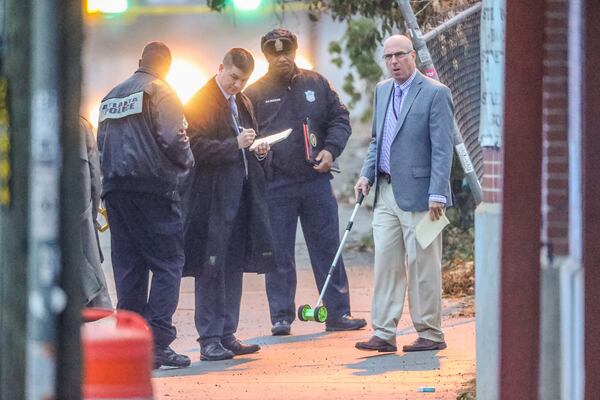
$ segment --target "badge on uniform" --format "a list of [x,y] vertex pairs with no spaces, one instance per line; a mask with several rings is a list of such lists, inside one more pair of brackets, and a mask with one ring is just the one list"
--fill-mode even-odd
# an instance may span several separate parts
[[[305,146],[305,156],[306,162],[313,166],[317,165],[316,157],[318,156],[319,151],[318,144],[318,140],[316,134],[312,131],[309,117],[307,117],[303,124],[303,131]],[[341,172],[335,160],[330,171],[333,172]]]
[[316,100],[315,93],[315,92],[311,90],[307,90],[306,92],[305,90],[305,97],[308,102],[313,102]]
[[283,43],[280,38],[276,39],[274,45],[276,53],[277,52],[281,52],[283,49]]

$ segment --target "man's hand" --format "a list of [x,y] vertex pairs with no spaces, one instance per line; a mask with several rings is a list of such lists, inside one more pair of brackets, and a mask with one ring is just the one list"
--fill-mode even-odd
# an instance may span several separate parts
[[316,163],[312,168],[321,173],[326,173],[330,171],[333,161],[333,156],[329,151],[325,150],[321,150],[315,159]]
[[238,148],[241,149],[249,147],[253,142],[256,136],[255,130],[251,129],[243,129],[239,134],[237,137],[238,144]]
[[267,143],[265,142],[260,144],[253,150],[258,157],[262,157],[266,156],[266,155],[270,149],[270,145]]
[[432,221],[439,220],[442,216],[444,212],[445,207],[444,203],[435,202],[433,201],[429,201],[429,214]]
[[357,181],[354,187],[355,197],[357,200],[359,196],[359,193],[361,193],[365,196],[367,196],[370,190],[370,186],[369,181],[366,177],[362,176],[357,180]]

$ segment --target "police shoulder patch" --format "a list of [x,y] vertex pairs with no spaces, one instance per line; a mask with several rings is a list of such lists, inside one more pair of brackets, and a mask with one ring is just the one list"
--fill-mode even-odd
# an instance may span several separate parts
[[143,91],[138,92],[122,98],[112,98],[106,100],[100,104],[99,123],[107,119],[119,119],[131,115],[142,113],[143,95]]
[[313,102],[316,100],[315,93],[315,92],[311,90],[307,90],[306,92],[305,90],[305,97],[308,102]]

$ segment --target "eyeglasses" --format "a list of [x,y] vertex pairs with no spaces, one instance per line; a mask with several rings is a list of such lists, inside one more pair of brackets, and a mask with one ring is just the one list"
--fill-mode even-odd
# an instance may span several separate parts
[[396,59],[400,59],[409,54],[413,52],[413,50],[408,50],[410,51],[402,51],[383,55],[383,59],[387,62],[391,61],[395,56]]

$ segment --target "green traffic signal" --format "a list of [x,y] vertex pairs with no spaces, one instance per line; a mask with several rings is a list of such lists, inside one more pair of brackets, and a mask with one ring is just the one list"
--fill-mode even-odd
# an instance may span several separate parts
[[251,11],[255,10],[260,6],[261,2],[261,0],[233,0],[233,4],[234,8],[243,11]]

